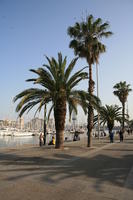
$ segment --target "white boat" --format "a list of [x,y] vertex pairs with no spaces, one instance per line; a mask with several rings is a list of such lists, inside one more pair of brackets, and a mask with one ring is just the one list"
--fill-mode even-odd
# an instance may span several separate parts
[[31,136],[35,135],[31,132],[25,132],[17,131],[15,132],[14,133],[13,131],[12,136],[19,137],[27,136]]
[[0,130],[0,136],[13,136],[18,137],[27,136],[31,136],[35,135],[35,133],[28,131],[21,130],[13,128],[4,128]]
[[0,136],[11,136],[12,135],[12,131],[8,128],[3,128],[1,129],[0,130]]

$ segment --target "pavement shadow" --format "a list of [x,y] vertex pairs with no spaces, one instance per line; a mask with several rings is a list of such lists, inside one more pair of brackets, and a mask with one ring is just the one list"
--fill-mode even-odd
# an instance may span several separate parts
[[[86,181],[86,185],[90,178],[93,178],[95,181],[94,187],[97,191],[101,191],[101,185],[107,182],[117,186],[123,186],[126,179],[133,164],[133,155],[124,155],[119,158],[107,155],[101,154],[94,155],[90,157],[88,156],[83,157],[70,155],[66,153],[56,152],[53,157],[39,156],[22,156],[11,153],[5,154],[7,153],[0,153],[0,165],[4,167],[0,170],[0,174],[3,173],[8,173],[7,181],[17,181],[25,178],[38,179],[49,184],[57,184],[61,183],[67,179],[76,178],[74,180],[78,179]],[[130,189],[133,189],[129,186],[126,186]]]
[[133,149],[125,149],[127,148],[122,149],[116,148],[118,149],[106,149],[106,151],[116,151],[114,152],[119,151],[124,151],[122,152],[128,151],[126,152],[130,151],[128,152],[133,151]]

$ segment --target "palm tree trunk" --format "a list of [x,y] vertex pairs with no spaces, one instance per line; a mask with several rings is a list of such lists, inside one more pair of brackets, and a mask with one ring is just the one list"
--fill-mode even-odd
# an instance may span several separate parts
[[[87,146],[90,147],[92,146],[92,137],[93,123],[93,107],[91,101],[89,102],[88,111],[88,126],[87,124],[88,132],[88,141]],[[91,96],[93,94],[94,84],[93,80],[92,79],[92,66],[93,65],[89,64],[89,86],[88,91]]]
[[44,145],[46,145],[46,133],[47,135],[46,130],[46,103],[44,106]]
[[56,130],[56,144],[55,148],[59,149],[63,149],[64,147],[64,130]]
[[65,99],[61,99],[61,98],[57,100],[56,105],[54,111],[55,124],[56,132],[56,144],[55,148],[59,148],[59,149],[64,147],[64,129],[65,125],[66,109],[66,101]]
[[125,102],[123,102],[122,105],[122,131],[124,134],[125,130],[125,124],[124,126],[125,118]]

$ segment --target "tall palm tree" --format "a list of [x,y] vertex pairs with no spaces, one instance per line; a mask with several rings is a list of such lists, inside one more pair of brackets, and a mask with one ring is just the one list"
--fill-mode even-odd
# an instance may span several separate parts
[[130,88],[130,84],[127,84],[126,81],[121,82],[123,81],[120,82],[116,84],[115,84],[113,88],[115,89],[113,93],[115,94],[113,95],[116,95],[122,104],[122,129],[124,134],[125,128],[125,124],[124,126],[125,118],[125,104],[127,100],[127,98],[129,94],[130,91],[131,93],[132,89]]
[[[115,121],[121,122],[121,117],[122,117],[121,113],[120,109],[121,111],[121,107],[116,106],[118,105],[114,105],[108,106],[110,105],[106,105],[102,107],[101,108],[99,112],[100,114],[100,124],[103,124],[103,127],[106,123],[109,131],[109,133],[110,135],[112,131],[114,126]],[[97,114],[94,118],[94,123],[95,125],[98,121],[98,116]]]
[[[82,71],[87,67],[83,68],[72,75],[71,74],[74,67],[78,58],[73,59],[70,63],[66,69],[66,56],[63,60],[61,52],[58,55],[58,61],[54,58],[49,58],[46,56],[48,63],[43,65],[43,68],[38,68],[37,70],[31,69],[30,71],[36,74],[37,78],[28,79],[27,81],[32,82],[35,84],[39,84],[43,88],[31,88],[23,91],[14,97],[14,102],[20,99],[20,101],[16,107],[16,111],[19,112],[19,116],[22,116],[25,111],[29,111],[31,109],[35,106],[39,104],[37,111],[40,111],[42,107],[50,102],[52,102],[49,112],[48,117],[49,119],[50,114],[53,109],[54,113],[56,133],[56,148],[62,148],[64,140],[64,131],[66,112],[66,103],[68,103],[69,113],[69,117],[74,109],[77,114],[77,105],[81,106],[85,113],[87,112],[87,108],[88,106],[86,101],[89,97],[88,93],[84,91],[74,89],[78,84],[81,80],[88,78],[88,74]],[[92,100],[94,105],[97,104],[97,99],[93,95]]]
[[[89,86],[88,91],[91,96],[93,94],[94,86],[94,82],[92,78],[92,66],[94,63],[98,63],[99,55],[107,50],[105,45],[101,43],[101,39],[104,37],[108,37],[113,34],[111,33],[113,32],[107,31],[109,24],[108,22],[102,23],[102,19],[100,18],[94,20],[94,17],[91,15],[89,15],[86,20],[84,23],[84,21],[80,23],[76,22],[74,26],[70,26],[68,29],[68,33],[72,39],[69,45],[69,47],[74,49],[75,56],[76,55],[77,55],[82,58],[85,58],[89,66]],[[88,109],[88,146],[89,148],[92,144],[92,142],[91,135],[92,137],[93,119],[93,107],[90,101]]]

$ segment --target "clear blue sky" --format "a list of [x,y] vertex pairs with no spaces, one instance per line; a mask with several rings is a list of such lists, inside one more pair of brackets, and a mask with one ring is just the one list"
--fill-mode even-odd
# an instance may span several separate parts
[[[133,87],[133,19],[133,0],[54,0],[0,0],[0,89],[1,93],[0,100],[0,119],[11,118],[13,119],[17,116],[14,111],[15,107],[12,102],[12,98],[19,92],[31,86],[25,82],[26,79],[32,77],[32,73],[28,71],[31,68],[35,68],[39,67],[46,62],[44,55],[57,57],[57,54],[60,50],[64,56],[68,55],[68,63],[74,56],[73,51],[69,47],[70,38],[67,34],[67,30],[68,26],[73,25],[77,21],[81,21],[81,18],[86,16],[86,14],[92,14],[96,18],[100,17],[105,21],[109,21],[110,25],[110,30],[114,33],[113,36],[108,39],[104,40],[104,43],[107,47],[107,52],[100,57],[99,74],[99,80],[100,96],[103,104],[120,104],[116,97],[112,93],[114,84],[120,81],[126,81],[131,84],[132,89]],[[128,98],[129,113],[133,119],[133,106],[132,102],[133,96],[133,91]],[[84,60],[80,60],[77,64],[76,70],[87,64]],[[96,79],[95,72],[95,67],[94,65],[93,76],[94,80]],[[82,82],[82,86],[86,89],[88,84]]]

